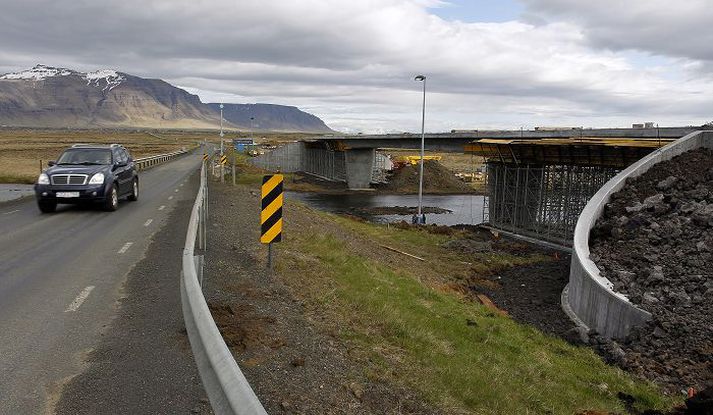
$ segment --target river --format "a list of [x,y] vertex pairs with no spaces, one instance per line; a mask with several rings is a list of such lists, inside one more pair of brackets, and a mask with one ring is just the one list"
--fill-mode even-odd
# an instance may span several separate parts
[[[371,193],[331,194],[292,192],[286,192],[285,198],[300,201],[314,208],[333,213],[344,213],[355,214],[354,209],[367,208],[402,206],[414,207],[418,206],[418,195],[390,195]],[[461,195],[423,195],[423,207],[435,207],[449,210],[453,213],[426,214],[426,223],[442,225],[471,224],[482,223],[484,196],[480,195],[463,194]],[[360,215],[370,220],[379,223],[404,221],[411,222],[411,215]]]

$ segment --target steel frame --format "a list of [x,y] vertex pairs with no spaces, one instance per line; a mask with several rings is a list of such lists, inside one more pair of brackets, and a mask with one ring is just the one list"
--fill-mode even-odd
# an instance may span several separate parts
[[487,162],[487,182],[488,196],[485,200],[483,211],[483,219],[493,227],[551,242],[570,246],[578,216],[588,201],[604,183],[618,173],[618,169],[598,166],[552,165],[521,165],[492,161]]

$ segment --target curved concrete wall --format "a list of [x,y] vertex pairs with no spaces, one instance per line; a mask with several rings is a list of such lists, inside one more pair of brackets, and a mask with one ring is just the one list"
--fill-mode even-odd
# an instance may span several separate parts
[[578,324],[583,324],[608,338],[624,338],[633,326],[639,325],[651,319],[651,314],[635,306],[623,295],[613,291],[611,282],[600,275],[600,271],[589,258],[590,253],[588,243],[590,232],[612,195],[624,186],[626,179],[640,176],[661,161],[668,160],[687,151],[700,147],[713,148],[713,131],[699,131],[690,134],[652,153],[623,171],[608,182],[593,196],[580,215],[575,229],[569,282],[563,300],[563,307],[572,313],[579,320]]

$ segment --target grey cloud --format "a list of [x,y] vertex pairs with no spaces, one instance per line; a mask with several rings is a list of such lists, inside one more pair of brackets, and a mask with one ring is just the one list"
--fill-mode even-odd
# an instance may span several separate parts
[[619,0],[576,1],[568,0],[521,0],[528,6],[528,14],[549,20],[556,19],[566,19],[580,24],[594,46],[617,50],[634,49],[662,55],[673,56],[699,60],[713,60],[713,30],[710,25],[713,20],[713,8],[708,0],[689,0],[676,2],[657,0],[630,0],[623,2]]
[[[109,67],[141,76],[162,78],[208,97],[282,103],[318,109],[318,115],[343,123],[393,125],[398,129],[407,128],[409,118],[395,115],[417,111],[419,85],[411,80],[417,71],[428,74],[429,100],[435,125],[468,125],[469,120],[521,123],[524,118],[533,123],[542,118],[568,120],[584,117],[597,120],[618,120],[643,114],[675,114],[698,117],[713,103],[713,98],[693,96],[695,91],[713,93],[713,89],[699,79],[672,80],[637,67],[618,54],[591,49],[594,43],[613,49],[631,47],[614,43],[612,38],[640,44],[656,23],[646,23],[638,35],[626,35],[624,23],[637,17],[636,9],[605,24],[604,14],[612,12],[594,2],[577,8],[563,0],[525,0],[529,5],[527,21],[496,24],[471,24],[444,21],[428,13],[422,6],[439,4],[434,0],[305,0],[301,1],[253,0],[200,2],[184,0],[58,0],[27,0],[22,2],[0,0],[0,71],[21,69],[38,62],[86,70]],[[592,10],[592,16],[582,20],[578,13]],[[365,123],[353,121],[361,115]]]

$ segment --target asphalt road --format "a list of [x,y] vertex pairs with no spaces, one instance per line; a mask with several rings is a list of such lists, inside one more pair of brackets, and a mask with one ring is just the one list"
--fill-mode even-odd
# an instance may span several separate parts
[[145,256],[153,235],[167,224],[169,215],[180,200],[186,201],[195,197],[195,181],[187,181],[200,165],[200,155],[190,155],[141,173],[140,197],[138,202],[121,202],[118,210],[114,212],[60,205],[56,214],[40,214],[33,199],[0,204],[0,414],[52,413],[63,385],[86,368],[86,358],[107,331],[123,294],[123,285],[133,267]]

